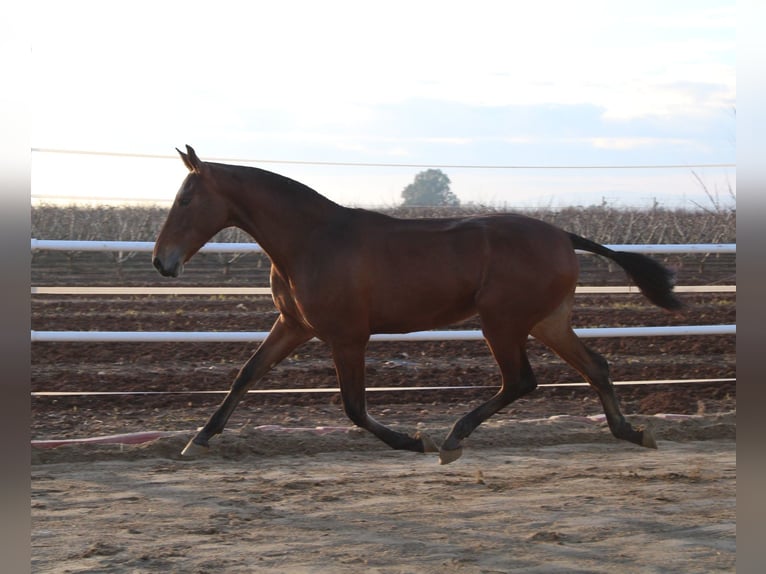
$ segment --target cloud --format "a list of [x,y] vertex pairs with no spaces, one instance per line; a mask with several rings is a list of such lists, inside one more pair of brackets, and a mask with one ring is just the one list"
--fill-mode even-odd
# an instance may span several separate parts
[[[44,2],[37,19],[34,52],[39,107],[67,108],[86,117],[93,108],[134,117],[133,108],[142,107],[200,122],[200,115],[225,114],[230,110],[287,110],[296,121],[311,126],[358,122],[379,107],[414,99],[455,102],[477,107],[590,104],[603,109],[605,118],[621,120],[683,111],[692,105],[699,107],[729,105],[734,91],[734,30],[727,3],[709,8],[696,2],[677,9],[665,2],[643,5],[639,14],[631,6],[597,1],[572,3],[543,1],[523,5],[499,2],[457,3],[432,2],[394,3],[383,9],[346,2],[286,2],[264,4],[218,2],[215,6],[193,2],[134,3],[126,10],[107,3]],[[673,82],[716,84],[725,98],[690,99]]]
[[175,146],[191,143],[204,155],[271,159],[456,164],[532,164],[677,163],[734,158],[733,146],[722,137],[734,119],[725,116],[735,103],[733,2],[669,3],[665,0],[636,5],[605,1],[510,3],[391,2],[384,5],[337,1],[248,3],[236,2],[134,2],[127,6],[73,0],[66,3],[42,1],[37,11],[33,47],[33,146],[168,153]]
[[644,137],[595,137],[582,140],[597,149],[612,150],[618,150],[622,151],[665,146],[679,146],[691,149],[700,149],[700,145],[693,140],[688,139],[676,138]]

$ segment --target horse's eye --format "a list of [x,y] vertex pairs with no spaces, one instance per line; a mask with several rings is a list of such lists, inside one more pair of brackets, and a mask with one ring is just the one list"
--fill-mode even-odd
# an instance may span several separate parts
[[190,202],[192,198],[191,194],[185,194],[180,197],[179,196],[178,202],[180,206],[187,206]]

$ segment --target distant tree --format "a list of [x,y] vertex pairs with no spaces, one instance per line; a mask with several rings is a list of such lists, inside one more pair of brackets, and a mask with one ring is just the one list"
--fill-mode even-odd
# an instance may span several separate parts
[[404,206],[459,206],[460,202],[458,198],[450,189],[451,182],[448,176],[439,169],[429,169],[418,173],[415,177],[414,182],[410,184],[402,191],[403,203]]

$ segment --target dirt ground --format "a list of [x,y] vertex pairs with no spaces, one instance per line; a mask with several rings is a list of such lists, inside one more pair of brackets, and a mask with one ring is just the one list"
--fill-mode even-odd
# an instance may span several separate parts
[[[439,466],[437,457],[389,450],[367,433],[350,428],[335,408],[296,407],[290,426],[238,424],[213,443],[209,456],[195,460],[182,459],[179,453],[190,434],[186,432],[138,445],[71,445],[54,449],[35,449],[32,478],[33,572],[99,572],[122,573],[149,572],[200,573],[225,572],[431,573],[454,572],[734,572],[736,551],[736,422],[734,412],[680,418],[642,417],[637,421],[651,425],[660,439],[658,450],[649,450],[614,440],[601,421],[569,416],[540,419],[497,417],[481,427],[466,441],[464,457],[449,466]],[[448,417],[425,411],[417,418],[434,438],[446,435]],[[397,427],[415,429],[419,424],[394,408],[385,413]],[[305,426],[310,418],[328,424],[320,428]]]
[[[442,467],[435,456],[392,451],[369,434],[351,427],[340,406],[332,365],[322,343],[307,344],[266,377],[258,389],[294,388],[298,393],[250,394],[235,412],[224,434],[212,441],[209,455],[191,460],[179,456],[184,444],[211,413],[254,345],[34,343],[32,349],[32,470],[33,572],[234,572],[333,572],[423,573],[462,572],[652,572],[735,571],[736,385],[732,382],[618,386],[622,410],[635,422],[653,427],[660,450],[648,450],[613,439],[603,421],[597,397],[586,387],[546,387],[546,383],[580,383],[580,376],[532,340],[529,357],[542,387],[493,417],[466,440],[462,459]],[[438,386],[476,387],[449,391],[370,392],[370,410],[380,421],[404,431],[424,430],[439,442],[456,419],[492,394],[498,373],[483,343],[375,343],[368,350],[369,387]],[[276,315],[267,299],[255,297],[106,297],[36,296],[31,304],[33,330],[267,330]],[[735,336],[596,339],[587,342],[610,360],[614,381],[736,377]],[[734,295],[685,295],[688,307],[681,317],[645,305],[639,296],[578,297],[575,327],[736,323]],[[155,432],[154,439],[137,444],[87,442],[95,438],[126,432],[129,441],[142,432]],[[60,391],[119,394],[60,396],[45,394]],[[50,449],[52,439],[87,439]]]

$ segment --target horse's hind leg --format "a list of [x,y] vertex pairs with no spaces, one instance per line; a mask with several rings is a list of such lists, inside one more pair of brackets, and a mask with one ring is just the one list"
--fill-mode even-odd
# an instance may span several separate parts
[[485,324],[484,333],[491,350],[501,370],[502,382],[500,390],[490,399],[464,416],[456,422],[440,449],[440,464],[448,464],[461,456],[462,452],[461,442],[471,434],[481,423],[512,402],[535,389],[537,384],[525,350],[526,334],[518,334],[511,337],[493,333]]
[[657,448],[653,435],[649,429],[635,430],[621,413],[610,376],[608,364],[604,357],[586,347],[571,328],[570,321],[572,300],[570,296],[554,313],[536,325],[531,332],[534,337],[549,347],[574,368],[581,373],[598,394],[604,410],[610,430],[615,437],[649,448]]
[[205,425],[189,442],[182,452],[183,455],[193,455],[205,451],[210,438],[222,432],[229,418],[242,398],[250,387],[268,371],[292,352],[297,346],[310,339],[311,335],[301,327],[291,323],[280,315],[267,337],[255,352],[240,370],[224,400]]
[[365,372],[365,362],[364,357],[366,345],[366,341],[359,343],[344,343],[331,345],[344,408],[346,413],[353,423],[362,428],[366,429],[394,449],[408,450],[418,452],[434,452],[438,450],[435,444],[425,435],[418,433],[413,437],[393,430],[380,423],[368,414],[366,405]]

